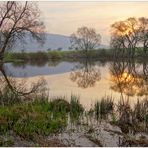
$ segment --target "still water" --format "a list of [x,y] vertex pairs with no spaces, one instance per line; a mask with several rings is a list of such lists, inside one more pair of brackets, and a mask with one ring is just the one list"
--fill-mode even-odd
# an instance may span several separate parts
[[13,63],[6,63],[2,66],[7,76],[11,76],[17,80],[26,79],[28,84],[37,81],[40,77],[44,78],[46,82],[49,89],[49,96],[53,97],[54,96],[65,96],[69,99],[72,93],[80,97],[80,101],[84,106],[89,107],[97,100],[98,100],[105,96],[111,96],[116,101],[120,99],[121,97],[125,97],[130,99],[131,104],[134,104],[137,98],[142,99],[148,96],[148,63],[144,62],[138,63],[134,61],[109,61],[111,62],[93,61],[84,60],[80,62],[70,62],[52,61],[41,63],[35,63],[25,64],[21,63],[17,64]]

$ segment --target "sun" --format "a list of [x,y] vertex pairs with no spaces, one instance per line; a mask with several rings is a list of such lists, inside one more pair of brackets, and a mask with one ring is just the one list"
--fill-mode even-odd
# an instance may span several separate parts
[[114,79],[116,81],[117,80],[121,82],[119,83],[125,83],[134,82],[135,80],[133,76],[127,72],[123,72],[123,73],[116,75],[118,76],[113,76],[112,79]]
[[123,72],[121,75],[121,79],[122,81],[129,82],[133,80],[133,76],[126,72]]

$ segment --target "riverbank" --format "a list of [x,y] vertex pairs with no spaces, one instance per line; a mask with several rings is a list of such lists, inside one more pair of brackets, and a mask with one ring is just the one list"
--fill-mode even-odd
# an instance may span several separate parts
[[[83,51],[75,50],[61,51],[55,50],[51,50],[53,51],[43,52],[41,51],[33,53],[19,52],[11,52],[5,53],[4,58],[4,62],[44,62],[50,60],[54,60],[71,61],[82,61],[86,59],[86,56],[84,52]],[[117,60],[129,60],[128,55],[124,55],[118,54],[118,57],[114,58],[114,52],[116,52],[112,49],[100,49],[98,50],[93,50],[89,51],[88,56],[89,54],[89,60],[100,60],[107,61],[114,60],[117,58],[119,59]],[[129,59],[134,60],[139,61],[143,60],[147,61],[147,59],[148,55],[143,54],[142,50],[137,50],[135,57],[131,58]]]
[[63,97],[57,98],[51,98],[49,102],[46,98],[42,98],[32,99],[35,101],[23,102],[16,102],[12,105],[8,105],[4,106],[1,103],[0,112],[0,145],[3,146],[148,146],[147,140],[148,140],[147,128],[148,126],[148,113],[147,115],[148,100],[146,99],[139,101],[138,100],[133,109],[126,98],[124,101],[121,99],[116,106],[112,98],[108,97],[103,98],[99,101],[95,102],[91,109],[87,110],[80,104],[79,100],[76,96],[72,95],[70,101],[66,101],[67,99]]
[[[52,50],[54,51],[45,52],[27,53],[24,52],[24,53],[5,53],[4,58],[4,63],[8,62],[21,63],[41,64],[43,64],[49,61],[58,61],[58,62],[62,61],[66,61],[70,62],[81,61],[79,62],[86,60],[86,57],[84,53],[80,51],[74,51],[76,50],[68,51],[60,51]],[[107,52],[104,50],[100,50],[101,51],[93,50],[90,55],[89,60],[94,61],[99,60],[106,61],[111,60],[112,57],[106,54],[104,55],[104,51]],[[103,52],[103,56],[102,54]]]

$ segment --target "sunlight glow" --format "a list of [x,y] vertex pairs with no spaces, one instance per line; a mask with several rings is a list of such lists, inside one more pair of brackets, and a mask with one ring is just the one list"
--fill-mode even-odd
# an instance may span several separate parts
[[[117,21],[121,21],[126,19],[130,17],[147,17],[148,11],[148,2],[105,2],[101,1],[103,2],[38,2],[42,13],[42,19],[45,21],[47,32],[52,33],[67,35],[69,36],[70,35],[77,30],[78,27],[85,26],[91,27],[95,28],[97,32],[101,34],[102,38],[102,44],[104,44],[109,45],[110,41],[110,30],[111,24],[112,24]],[[124,33],[129,33],[130,31],[130,30],[126,32]]]

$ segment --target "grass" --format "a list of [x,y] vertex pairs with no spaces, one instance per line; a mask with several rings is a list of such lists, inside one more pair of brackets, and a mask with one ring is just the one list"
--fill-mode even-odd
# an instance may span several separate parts
[[[59,111],[59,110],[55,112],[59,114],[55,114],[54,112],[56,111],[54,109],[53,111],[51,106],[52,106],[51,102],[43,101],[33,101],[35,102],[25,104],[21,104],[12,106],[1,107],[0,110],[0,122],[1,126],[0,127],[0,131],[1,133],[5,133],[9,131],[10,130],[12,130],[19,135],[25,138],[32,138],[35,134],[44,135],[50,135],[48,134],[57,132],[62,129],[66,126],[66,115]],[[53,114],[53,112],[54,113],[54,117]]]
[[[47,52],[39,51],[34,53],[30,52],[31,53],[21,52],[6,52],[4,55],[4,62],[17,62],[15,63],[22,62],[29,62],[36,63],[36,62],[44,64],[43,63],[43,61],[54,60],[64,60],[69,61],[74,60],[78,60],[86,58],[86,55],[84,51],[78,50],[51,50]],[[129,59],[128,52],[123,55],[121,51],[122,50],[114,49],[95,49],[89,51],[89,58],[95,60],[93,59],[106,60],[115,60],[116,58],[121,59]],[[142,48],[139,48],[134,51],[136,52],[134,58],[134,59],[141,60],[146,60],[148,56],[148,51],[146,55],[145,53],[144,55],[143,50]],[[119,57],[115,57],[115,52],[116,54]]]
[[17,104],[15,103],[20,103],[21,101],[17,94],[13,93],[9,87],[7,86],[6,86],[2,89],[0,89],[0,105],[3,106]]
[[72,96],[70,103],[63,98],[62,97],[51,99],[50,101],[37,99],[32,102],[24,103],[19,103],[12,105],[0,106],[0,134],[5,134],[11,130],[12,130],[18,135],[24,138],[30,139],[34,139],[34,136],[39,135],[46,136],[52,133],[55,133],[60,132],[66,127],[68,119],[68,112],[71,116],[75,117],[84,110],[82,106],[78,100],[75,96]]
[[111,113],[112,110],[113,112],[114,106],[114,105],[112,97],[111,98],[108,96],[105,97],[100,100],[95,102],[94,106],[94,110],[93,108],[95,115],[95,116],[97,119],[105,117],[107,114]]
[[[33,62],[37,61],[40,62],[50,60],[48,59],[55,60],[73,60],[86,58],[86,56],[84,52],[80,50],[65,50],[61,51],[55,50],[50,50],[52,51],[44,52],[40,51],[33,53],[32,52],[28,53],[24,52],[9,52],[5,53],[4,57],[4,61],[7,62],[19,62],[24,61]],[[90,56],[89,57],[93,59],[102,59],[102,58],[112,59],[112,50],[104,49],[99,49],[97,50],[91,50],[89,53]]]
[[138,99],[136,105],[135,103],[134,112],[133,110],[136,119],[141,122],[143,121],[147,121],[148,111],[148,100],[146,99],[145,99],[141,101]]
[[71,95],[70,108],[70,116],[71,122],[79,122],[79,120],[82,115],[84,111],[84,109],[82,105],[80,104],[79,97],[74,95]]
[[[92,119],[98,119],[102,120],[106,119],[113,124],[118,125],[121,129],[123,133],[128,133],[131,129],[135,132],[147,132],[148,126],[148,98],[140,101],[138,99],[134,107],[131,107],[128,99],[124,100],[123,99],[119,100],[117,104],[114,101],[112,97],[106,96],[100,100],[95,102],[94,106],[90,110],[90,112],[85,109],[80,102],[79,97],[72,94],[69,103],[65,97],[60,97],[52,98],[48,101],[47,99],[31,99],[34,101],[26,102],[17,102],[14,104],[0,104],[0,135],[6,135],[9,131],[13,131],[17,135],[24,138],[33,140],[38,136],[47,136],[53,133],[57,133],[61,132],[66,128],[69,123],[69,116],[70,118],[70,122],[75,124],[79,123],[81,124],[85,120],[84,115],[91,120]],[[5,142],[5,139],[1,138],[0,141],[0,145],[6,145],[10,143]],[[7,97],[7,95],[4,96]]]
[[40,52],[33,53],[29,52],[31,53],[19,52],[15,53],[17,52],[9,52],[5,53],[4,57],[4,61],[8,61],[17,62],[24,61],[31,62],[29,61],[33,62],[37,62],[35,61],[40,62],[49,60],[48,59],[48,54],[45,52],[44,52],[38,51]]

